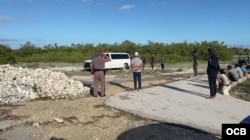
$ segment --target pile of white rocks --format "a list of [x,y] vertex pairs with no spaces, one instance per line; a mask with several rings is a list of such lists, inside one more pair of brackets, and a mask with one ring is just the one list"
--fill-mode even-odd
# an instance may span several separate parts
[[54,72],[50,70],[46,69],[31,69],[19,67],[19,68],[8,65],[0,65],[0,104],[8,104],[17,102],[22,101],[27,101],[33,99],[40,98],[63,99],[73,99],[83,97],[90,92],[90,88],[85,86],[79,81],[69,78],[63,73],[59,72]]

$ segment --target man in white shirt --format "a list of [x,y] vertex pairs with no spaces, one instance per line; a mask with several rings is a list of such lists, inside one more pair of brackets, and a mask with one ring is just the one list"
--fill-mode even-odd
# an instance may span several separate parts
[[[135,52],[135,54],[131,62],[131,65],[133,72],[134,88],[134,91],[138,91],[142,89],[141,84],[141,69],[143,68],[143,64],[142,60],[137,56],[139,55],[138,52]],[[138,87],[137,85],[138,82]]]

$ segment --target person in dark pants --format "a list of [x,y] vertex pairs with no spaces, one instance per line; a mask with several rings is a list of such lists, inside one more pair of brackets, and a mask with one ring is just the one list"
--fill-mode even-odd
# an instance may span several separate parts
[[197,52],[195,51],[192,52],[193,60],[193,64],[194,76],[197,76],[198,74],[198,66],[199,62]]
[[93,96],[96,97],[98,96],[98,87],[100,83],[101,89],[101,95],[99,96],[103,97],[106,96],[105,91],[105,62],[111,61],[110,60],[109,56],[106,56],[105,53],[101,52],[100,54],[99,52],[99,56],[93,59],[92,60],[90,66],[91,71],[94,76],[94,85]]
[[166,60],[164,56],[162,56],[161,60],[160,64],[161,62],[161,71],[163,72],[165,68],[165,64]]
[[143,55],[141,59],[143,63],[143,70],[144,70],[146,63],[146,59]]
[[208,99],[212,99],[215,98],[217,90],[217,76],[220,70],[220,66],[219,63],[218,58],[215,54],[215,52],[213,48],[208,48],[208,52],[209,56],[208,61],[207,72],[209,85],[210,91],[210,97],[209,95]]
[[151,57],[150,64],[153,71],[154,69],[155,60],[154,57]]
[[[133,71],[134,88],[134,91],[140,91],[142,89],[141,84],[141,69],[143,68],[143,64],[142,60],[138,57],[138,52],[135,52],[134,58],[132,60],[131,64]],[[138,82],[138,87],[137,85]]]

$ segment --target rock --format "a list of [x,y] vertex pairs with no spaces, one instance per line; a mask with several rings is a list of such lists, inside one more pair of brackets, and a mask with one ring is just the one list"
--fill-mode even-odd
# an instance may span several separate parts
[[47,69],[31,69],[19,67],[19,68],[8,65],[0,65],[0,104],[7,104],[34,99],[41,97],[43,98],[60,99],[72,99],[77,98],[84,97],[84,95],[89,94],[90,90],[89,87],[84,87],[81,82],[67,77],[64,73],[51,71]]
[[36,122],[32,124],[32,126],[37,127],[39,127],[40,126],[38,122]]
[[63,123],[64,121],[65,120],[55,117],[54,120],[59,123]]
[[36,97],[37,96],[33,93],[32,92],[29,96],[31,100],[35,99]]

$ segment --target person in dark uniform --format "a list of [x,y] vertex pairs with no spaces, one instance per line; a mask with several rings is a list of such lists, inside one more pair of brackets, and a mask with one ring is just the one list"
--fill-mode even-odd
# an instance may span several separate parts
[[208,48],[208,52],[209,56],[208,61],[207,72],[209,85],[210,91],[210,97],[209,95],[208,99],[212,99],[215,98],[217,90],[217,84],[216,79],[217,81],[217,76],[220,70],[220,66],[219,63],[218,58],[215,54],[215,52],[213,48]]
[[193,59],[193,64],[194,76],[197,76],[198,74],[198,66],[199,62],[198,58],[197,51],[194,50],[192,53]]
[[92,73],[94,76],[94,85],[93,96],[96,97],[98,96],[98,87],[100,83],[101,88],[101,92],[100,96],[102,97],[106,96],[105,91],[105,62],[106,62],[110,61],[110,57],[105,55],[106,54],[102,52],[98,54],[100,55],[99,56],[93,59],[92,60],[90,64],[90,68]]

